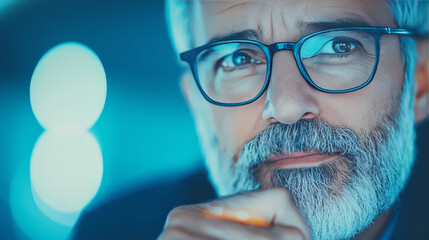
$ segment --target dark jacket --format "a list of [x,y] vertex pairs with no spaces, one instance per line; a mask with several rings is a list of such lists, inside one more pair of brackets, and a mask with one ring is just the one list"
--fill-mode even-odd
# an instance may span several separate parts
[[[206,172],[202,169],[180,180],[159,184],[110,201],[101,206],[85,212],[78,221],[73,232],[72,239],[156,239],[163,227],[168,212],[173,208],[180,205],[202,202],[216,197],[212,187],[208,181]],[[425,124],[418,127],[418,151],[417,160],[409,181],[401,196],[399,219],[394,230],[393,239],[429,240],[429,152],[427,139],[429,139],[429,123]]]

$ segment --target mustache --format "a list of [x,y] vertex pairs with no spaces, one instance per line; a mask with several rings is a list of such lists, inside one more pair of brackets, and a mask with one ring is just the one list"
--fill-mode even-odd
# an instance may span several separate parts
[[357,157],[362,151],[364,145],[361,140],[358,134],[351,129],[343,126],[336,126],[328,124],[326,121],[318,119],[303,119],[291,124],[276,123],[269,126],[250,141],[245,144],[236,164],[249,168],[264,163],[269,156],[287,153],[310,151],[316,151],[323,154],[338,155],[344,156],[350,159]]

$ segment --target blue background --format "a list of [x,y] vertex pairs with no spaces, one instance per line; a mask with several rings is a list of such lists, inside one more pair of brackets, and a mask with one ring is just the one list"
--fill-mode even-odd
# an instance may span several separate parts
[[[107,96],[103,112],[91,131],[99,141],[103,155],[104,173],[100,188],[89,207],[95,207],[114,198],[162,181],[173,181],[201,167],[201,155],[192,120],[179,88],[180,70],[168,37],[164,15],[164,0],[134,0],[38,0],[32,1],[0,0],[0,239],[56,239],[60,236],[67,236],[70,229],[49,219],[38,210],[31,195],[29,162],[34,145],[43,131],[33,114],[30,103],[30,80],[36,64],[49,49],[60,43],[74,41],[86,45],[98,55],[105,68],[107,79]],[[407,187],[413,190],[418,183],[427,183],[428,157],[421,157],[418,176],[414,175]],[[418,128],[419,135],[420,156],[428,156],[427,140],[429,126],[427,121]],[[427,222],[427,213],[419,212],[413,219]],[[420,199],[429,199],[428,190],[419,193]],[[15,208],[15,217],[11,212]]]
[[[169,41],[164,14],[164,1],[152,1],[75,0],[71,1],[12,1],[8,6],[5,1],[0,6],[0,233],[2,240],[16,237],[27,238],[15,224],[10,209],[12,179],[17,175],[22,176],[20,186],[25,188],[22,204],[30,206],[34,205],[29,188],[29,164],[32,150],[40,134],[44,131],[35,118],[31,109],[29,91],[31,76],[38,61],[49,49],[58,44],[71,41],[82,43],[92,49],[99,57],[105,68],[107,80],[107,96],[103,112],[91,131],[98,140],[103,154],[104,174],[99,191],[90,205],[95,206],[114,197],[155,182],[176,178],[200,166],[200,151],[192,120],[180,91],[179,82],[180,71],[175,54]],[[49,227],[50,231],[61,231],[63,227],[41,216],[36,220],[30,216],[22,216],[27,223],[38,221]],[[57,235],[46,233],[47,238]],[[38,212],[34,207],[27,211]]]

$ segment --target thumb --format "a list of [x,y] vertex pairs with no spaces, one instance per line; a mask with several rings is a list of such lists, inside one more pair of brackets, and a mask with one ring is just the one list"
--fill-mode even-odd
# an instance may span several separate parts
[[213,202],[202,204],[202,207],[211,211],[221,209],[224,211],[240,211],[240,213],[245,213],[252,218],[262,218],[267,222],[276,225],[292,226],[301,230],[306,239],[310,239],[311,237],[310,231],[301,214],[293,203],[287,190],[282,188],[277,188],[273,189],[269,189],[259,190],[237,195],[227,197]]

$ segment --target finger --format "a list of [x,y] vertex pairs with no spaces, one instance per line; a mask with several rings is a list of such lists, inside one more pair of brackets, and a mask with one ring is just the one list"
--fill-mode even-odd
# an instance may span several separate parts
[[[257,216],[264,219],[268,222],[272,223],[275,225],[291,226],[295,227],[301,231],[307,240],[311,238],[310,230],[298,210],[293,203],[288,192],[284,189],[279,188],[275,189],[260,190],[238,195],[233,196],[212,202],[198,205],[195,206],[205,208],[209,210],[219,208],[226,209],[225,213],[232,209],[240,210],[240,212],[247,212],[249,216]],[[237,217],[237,222],[240,222],[239,217]]]
[[301,230],[295,227],[287,226],[273,226],[268,228],[264,227],[258,227],[250,226],[234,222],[225,221],[209,218],[196,218],[196,213],[192,211],[185,211],[183,208],[181,211],[174,214],[172,218],[176,219],[169,222],[169,227],[175,228],[179,227],[187,232],[191,232],[193,235],[197,235],[204,239],[212,238],[213,239],[245,239],[249,240],[253,239],[264,240],[282,239],[293,240],[304,240],[305,237]]
[[[258,216],[263,218],[268,222],[272,222],[274,225],[294,227],[304,235],[306,239],[310,239],[310,231],[296,208],[289,197],[288,193],[282,189],[271,189],[251,192],[244,194],[233,196],[212,202],[196,205],[184,206],[177,208],[170,213],[167,221],[167,225],[174,226],[181,226],[185,227],[190,231],[203,232],[211,229],[203,224],[215,226],[223,230],[228,226],[236,226],[231,222],[239,222],[228,219],[220,219],[225,220],[226,225],[220,226],[217,224],[208,224],[204,219],[203,210],[216,208],[227,209],[225,212],[248,212],[250,216]],[[245,234],[255,235],[253,231],[250,232],[241,230]],[[238,227],[229,230],[231,233],[238,234],[234,229],[239,229]],[[249,236],[239,236],[242,238]]]
[[302,231],[296,227],[291,226],[275,225],[274,226],[271,230],[271,232],[275,237],[272,239],[281,240],[301,240],[308,239],[310,238],[306,237]]
[[214,207],[210,209],[203,209],[201,212],[204,217],[220,220],[231,221],[247,225],[261,227],[270,227],[272,224],[272,222],[267,221],[264,217],[254,213],[247,211],[233,209],[229,208],[219,207]]

